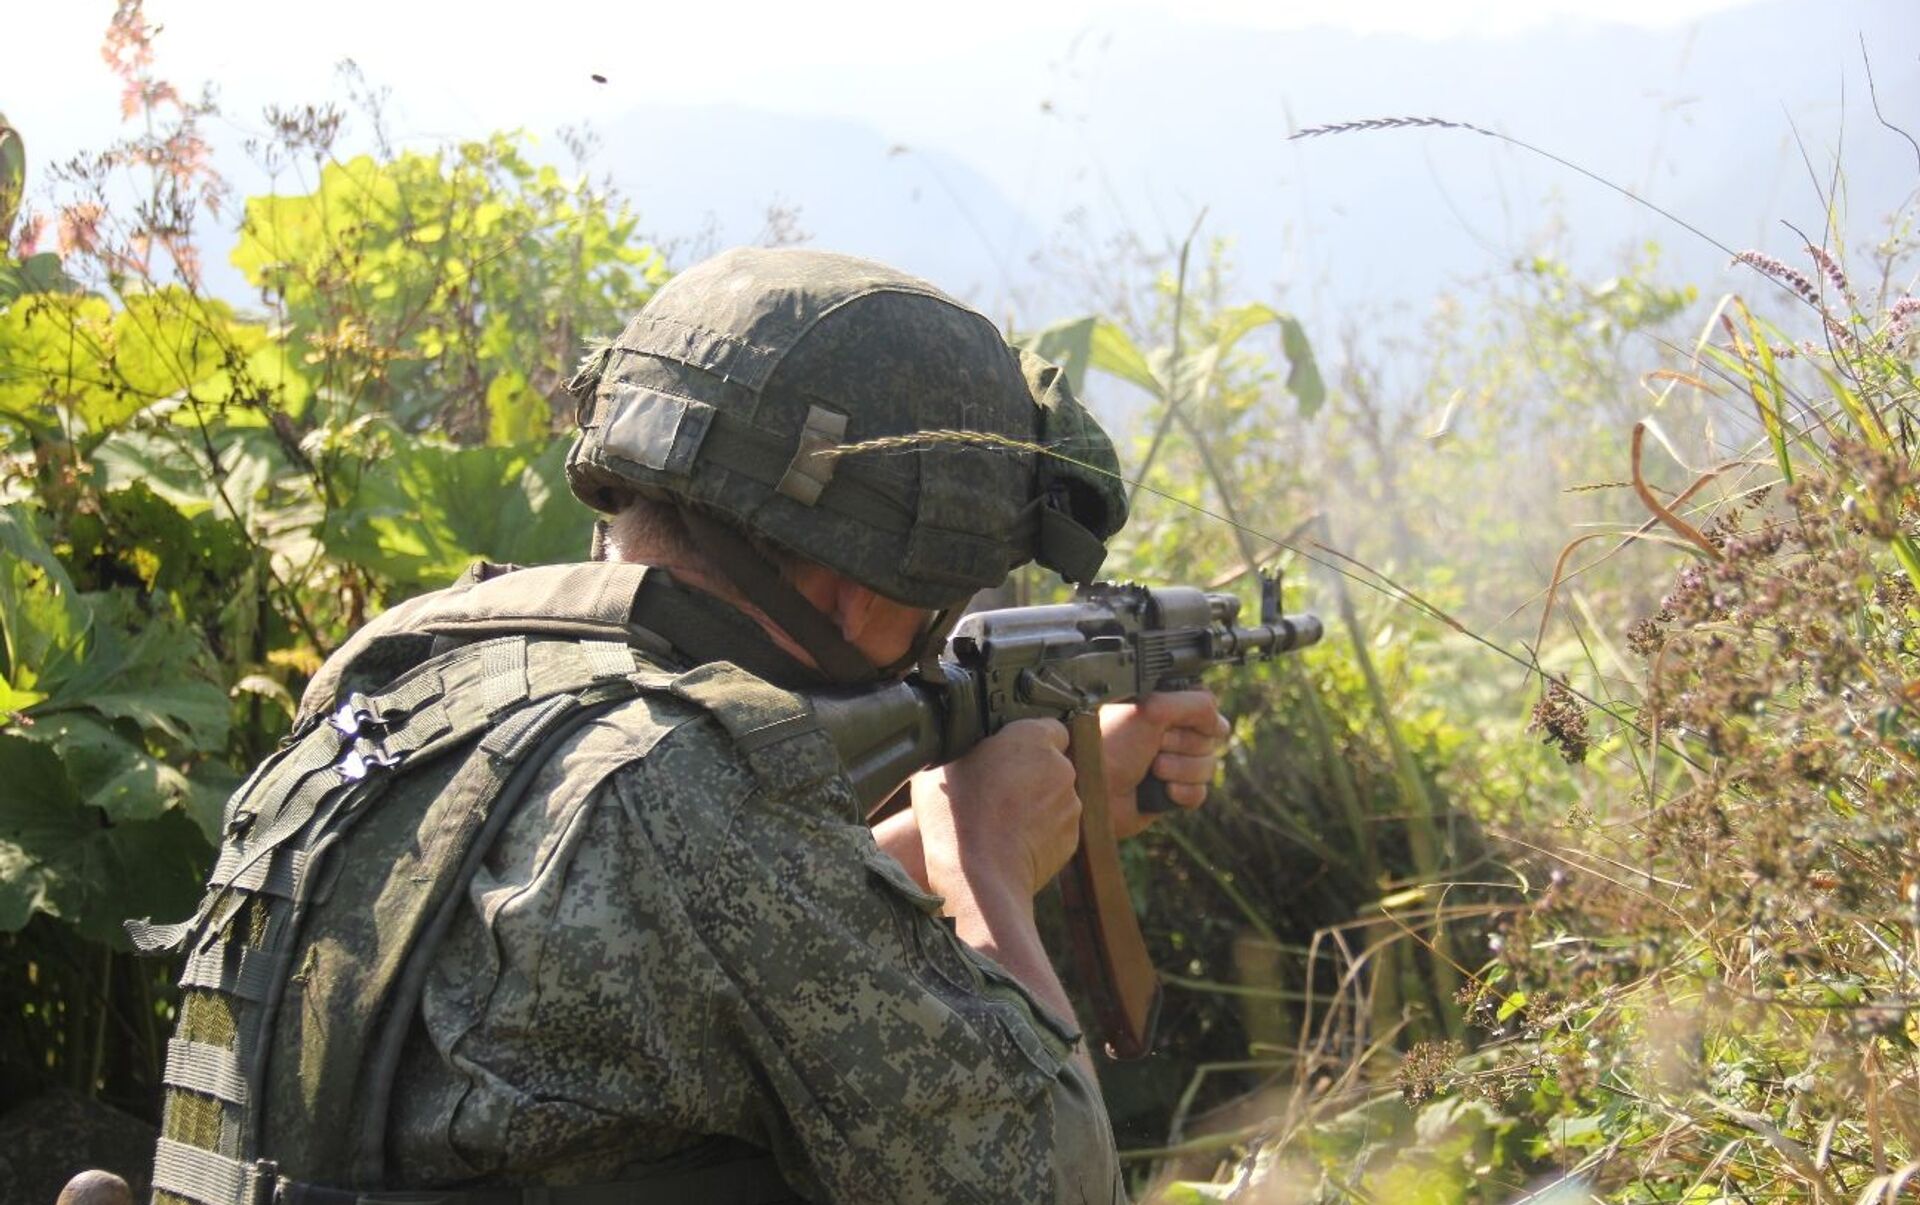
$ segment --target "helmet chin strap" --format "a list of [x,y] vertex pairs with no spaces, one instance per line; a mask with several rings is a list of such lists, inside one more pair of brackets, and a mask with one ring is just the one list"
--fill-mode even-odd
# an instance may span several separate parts
[[878,681],[883,673],[864,653],[845,638],[838,626],[781,576],[777,568],[735,530],[691,509],[681,510],[688,529],[706,554],[743,596],[775,622],[812,657],[818,667],[837,685],[859,685]]
[[922,678],[934,683],[941,680],[937,664],[948,637],[964,612],[965,604],[957,604],[935,612],[929,624],[906,652],[887,665],[880,668],[879,673],[882,678],[890,679],[914,668]]

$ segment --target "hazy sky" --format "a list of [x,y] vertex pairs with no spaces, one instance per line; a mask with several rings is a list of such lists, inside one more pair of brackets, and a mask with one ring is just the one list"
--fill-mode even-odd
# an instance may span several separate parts
[[[1145,10],[1190,21],[1272,29],[1318,26],[1425,37],[1499,36],[1547,25],[1591,22],[1597,7],[1589,0],[1169,0],[1121,5],[1083,0],[968,0],[963,4],[920,4],[883,0],[661,3],[657,0],[431,3],[414,0],[331,0],[322,6],[257,0],[147,0],[147,16],[164,28],[158,43],[162,76],[186,84],[214,81],[230,119],[243,125],[265,103],[334,96],[334,64],[351,57],[379,84],[390,86],[403,133],[468,136],[503,126],[543,128],[618,114],[642,98],[687,104],[732,103],[781,111],[863,118],[883,128],[937,115],[943,90],[1031,92],[1037,81],[1019,77],[1029,56],[998,53],[1008,41],[1070,45],[1075,35],[1122,9]],[[5,0],[8,50],[0,74],[0,105],[44,162],[107,140],[118,127],[116,97],[96,49],[112,5],[104,0]],[[1610,23],[1656,28],[1682,24],[1751,0],[1610,0],[1603,13]],[[924,65],[928,89],[910,97],[852,86],[871,68]]]
[[[1436,114],[1478,123],[1554,149],[1694,220],[1729,243],[1791,257],[1824,216],[1806,165],[1845,164],[1854,184],[1849,219],[1867,233],[1913,190],[1912,149],[1876,123],[1866,103],[1860,43],[1872,48],[1881,96],[1907,125],[1920,109],[1920,0],[1156,0],[1122,5],[1091,0],[978,0],[930,6],[893,0],[429,2],[342,0],[296,6],[264,0],[147,0],[162,77],[188,88],[212,82],[222,111],[209,128],[220,165],[242,195],[301,182],[267,180],[239,148],[262,129],[262,106],[345,100],[335,65],[350,57],[389,97],[389,128],[411,146],[521,127],[544,139],[562,126],[588,125],[606,138],[596,164],[642,214],[644,234],[693,247],[759,239],[769,204],[790,205],[817,245],[876,257],[922,274],[994,313],[1040,322],[1085,308],[1089,294],[1053,252],[1064,243],[1098,260],[1114,231],[1133,231],[1154,248],[1177,241],[1205,213],[1207,234],[1231,239],[1242,293],[1284,301],[1324,328],[1365,306],[1419,316],[1457,284],[1506,271],[1557,231],[1578,233],[1546,247],[1588,271],[1611,271],[1627,248],[1658,238],[1677,278],[1723,288],[1728,255],[1570,171],[1488,140],[1433,130],[1287,144],[1289,127],[1394,114]],[[97,54],[110,0],[0,0],[0,110],[24,133],[37,197],[48,166],[119,135],[118,88]],[[239,298],[245,293],[214,247],[209,284]],[[366,146],[366,124],[350,117],[346,152]]]

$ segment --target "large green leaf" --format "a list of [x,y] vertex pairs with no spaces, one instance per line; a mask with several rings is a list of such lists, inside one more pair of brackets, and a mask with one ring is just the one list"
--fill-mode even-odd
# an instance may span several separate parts
[[1086,374],[1092,363],[1095,332],[1100,320],[1092,315],[1056,323],[1017,340],[1019,344],[1060,367],[1066,376],[1070,388],[1076,396],[1084,398]]
[[[268,341],[265,327],[236,320],[229,306],[174,286],[128,296],[113,325],[113,368],[120,386],[140,405],[190,394],[201,403],[218,407],[232,401],[234,382],[226,366],[243,359]],[[89,419],[94,430],[104,429]]]
[[116,823],[81,799],[59,755],[51,747],[16,734],[0,732],[0,778],[9,788],[0,794],[0,931],[17,931],[38,911],[67,920],[86,938],[126,948],[120,921],[135,916],[179,916],[190,910],[198,894],[211,849],[203,833],[183,811],[171,810],[148,819]]
[[115,821],[151,819],[188,801],[192,789],[185,774],[151,755],[140,743],[138,731],[124,732],[86,713],[58,713],[35,723],[32,737],[57,749],[75,793]]
[[113,433],[95,448],[93,458],[103,489],[118,490],[139,486],[150,490],[189,518],[212,509],[220,520],[234,519],[250,530],[271,524],[268,512],[284,499],[283,484],[292,473],[287,454],[270,430],[252,426],[216,430],[208,434],[220,469],[217,487],[210,471],[202,436],[194,429],[170,425],[148,430],[127,429]]
[[1263,325],[1284,323],[1287,318],[1271,306],[1257,302],[1229,308],[1220,312],[1215,322],[1215,344],[1224,349],[1230,348],[1251,331]]
[[201,829],[184,811],[175,809],[150,820],[116,824],[98,831],[78,852],[53,897],[56,903],[84,937],[121,949],[131,948],[121,923],[128,919],[176,920],[191,914],[201,895],[213,852]]
[[113,434],[95,447],[92,460],[103,489],[122,489],[137,483],[162,498],[184,515],[191,516],[215,507],[217,498],[203,461],[197,461],[184,433],[162,430],[124,430]]
[[[187,403],[197,423],[237,403],[252,402],[260,391],[243,372],[247,357],[268,342],[265,327],[237,320],[228,306],[174,286],[126,295],[118,311],[106,298],[80,293],[37,292],[0,310],[0,414],[42,429],[54,430],[86,447],[159,405]],[[28,267],[44,277],[43,264],[20,268],[16,292],[29,289]]]
[[229,722],[228,697],[195,661],[203,642],[168,614],[146,614],[135,599],[119,593],[86,598],[94,618],[87,646],[61,664],[57,683],[49,669],[52,693],[36,714],[82,709],[134,721],[143,729],[157,730],[191,750],[216,751],[224,748]]
[[48,664],[62,651],[80,642],[90,618],[79,602],[70,579],[41,536],[33,511],[22,505],[0,507],[0,617],[0,676],[9,683],[9,692],[46,693],[41,685]]
[[498,374],[488,386],[485,400],[489,416],[488,443],[497,446],[511,446],[535,443],[545,436],[552,422],[551,409],[546,399],[531,387],[524,375],[517,371],[508,370]]
[[4,720],[7,716],[20,713],[44,700],[47,696],[42,692],[18,689],[8,682],[4,675],[0,675],[0,720]]
[[283,413],[295,419],[305,415],[313,393],[313,384],[304,373],[298,352],[284,337],[262,343],[249,355],[246,366],[246,376],[258,395],[256,399],[267,411]]
[[224,811],[228,800],[244,781],[245,776],[235,773],[219,762],[210,761],[198,767],[187,778],[189,793],[182,801],[182,810],[200,831],[209,847],[217,845],[220,841]]
[[89,840],[94,826],[88,824],[79,798],[58,755],[51,748],[15,734],[0,731],[0,781],[6,782],[6,790],[0,793],[0,933],[21,929],[35,911],[49,910],[49,897],[59,884],[61,855]]
[[108,430],[153,401],[124,388],[111,367],[116,327],[115,313],[107,299],[83,294],[38,293],[15,301],[0,312],[0,414],[42,430],[88,434]]
[[60,257],[54,252],[41,252],[16,261],[6,254],[4,243],[0,241],[0,307],[26,294],[79,292],[81,287],[65,273]]
[[1150,367],[1147,358],[1120,327],[1106,319],[1098,319],[1091,337],[1090,366],[1122,379],[1157,397],[1164,397],[1166,392],[1161,380]]
[[446,584],[476,559],[521,563],[543,563],[575,559],[583,550],[588,514],[570,495],[564,483],[565,441],[554,441],[531,456],[528,448],[457,448],[413,442],[396,445],[392,455],[366,467],[353,501],[331,517],[324,538],[332,555],[358,563],[408,591]]
[[572,494],[565,477],[565,463],[571,439],[550,440],[539,454],[528,461],[515,477],[502,509],[501,529],[489,555],[499,561],[524,564],[557,563],[581,559],[586,553],[592,515]]
[[1262,303],[1251,303],[1223,310],[1211,324],[1212,344],[1197,348],[1179,372],[1184,385],[1183,397],[1207,398],[1214,392],[1214,378],[1240,341],[1256,329],[1267,325],[1278,326],[1283,353],[1289,365],[1286,387],[1297,399],[1302,417],[1311,417],[1325,401],[1325,390],[1308,340],[1298,319]]
[[1290,366],[1286,384],[1298,400],[1302,417],[1311,418],[1325,402],[1326,392],[1310,343],[1300,323],[1289,315],[1281,319],[1282,345]]
[[[149,612],[129,593],[78,594],[66,572],[46,544],[26,507],[0,507],[0,629],[4,629],[5,674],[0,678],[8,711],[29,711],[37,723],[76,713],[124,719],[177,741],[189,751],[223,750],[230,716],[226,696],[196,662],[204,641],[168,612]],[[163,767],[141,772],[170,782]]]

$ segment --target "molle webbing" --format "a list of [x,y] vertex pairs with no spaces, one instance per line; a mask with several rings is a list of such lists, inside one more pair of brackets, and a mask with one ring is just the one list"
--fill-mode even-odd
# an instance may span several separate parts
[[[184,948],[182,1024],[166,1062],[167,1103],[154,1180],[156,1200],[249,1205],[271,1197],[279,1172],[261,1154],[262,1116],[276,1055],[285,1056],[284,1021],[297,1037],[322,1002],[344,1013],[312,1066],[288,1068],[336,1128],[344,1118],[365,1123],[377,1137],[352,1170],[364,1184],[380,1175],[377,1140],[398,1047],[417,1002],[422,970],[463,884],[548,750],[608,705],[672,682],[624,642],[503,636],[465,645],[417,666],[376,693],[346,692],[328,712],[311,715],[291,742],[247,782],[228,804],[223,845],[198,913],[179,925],[129,927],[144,952]],[[626,618],[640,570],[614,575],[630,593],[618,606],[597,607],[612,594],[610,576],[599,575],[583,626],[629,634]],[[382,889],[331,907],[342,872],[368,861],[380,862]],[[321,947],[352,951],[340,978],[321,982],[312,973]],[[485,625],[485,616],[440,606],[437,620],[456,631]],[[301,1008],[282,1010],[290,980],[298,980]],[[355,857],[330,858],[351,835]]]
[[173,1039],[168,1044],[168,1056],[164,1078],[166,1084],[195,1091],[232,1105],[246,1106],[251,1098],[245,1080],[244,1053],[233,1049]]
[[204,1202],[234,1202],[240,1205],[270,1205],[276,1177],[271,1165],[227,1157],[200,1147],[162,1137],[158,1142],[153,1180],[156,1200],[163,1200],[169,1197]]
[[[365,626],[341,647],[307,686],[297,724],[313,723],[334,710],[358,675],[355,668],[369,661],[378,663],[381,646],[392,643],[426,645],[436,636],[472,640],[509,635],[626,643],[661,654],[667,651],[666,641],[630,625],[630,606],[651,569],[637,564],[603,563],[514,568],[478,563],[454,587],[402,603]],[[377,679],[383,686],[399,675],[395,671]]]

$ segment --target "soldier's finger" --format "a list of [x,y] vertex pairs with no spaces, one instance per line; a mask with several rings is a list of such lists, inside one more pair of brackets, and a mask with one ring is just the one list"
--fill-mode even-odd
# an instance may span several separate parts
[[1154,774],[1169,784],[1205,784],[1211,782],[1218,760],[1210,756],[1192,756],[1163,752],[1156,756],[1153,765]]
[[1069,744],[1068,731],[1064,723],[1057,720],[1040,718],[1028,718],[1013,721],[1005,726],[1003,733],[1013,734],[1012,738],[1044,744],[1060,752],[1065,752]]
[[1175,804],[1186,809],[1198,808],[1205,803],[1209,788],[1203,784],[1182,782],[1178,783],[1167,783],[1166,793]]
[[1154,722],[1168,727],[1183,726],[1207,729],[1212,727],[1218,714],[1216,701],[1211,691],[1203,689],[1156,692],[1143,697],[1140,702],[1141,710]]
[[1223,741],[1219,736],[1209,731],[1202,731],[1186,727],[1168,728],[1162,736],[1161,748],[1163,752],[1197,756],[1213,755],[1219,752]]

